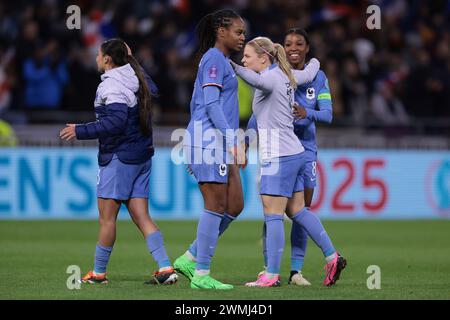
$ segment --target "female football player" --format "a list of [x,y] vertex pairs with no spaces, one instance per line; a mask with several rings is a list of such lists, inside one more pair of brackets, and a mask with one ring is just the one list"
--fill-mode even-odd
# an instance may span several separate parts
[[[187,251],[174,262],[175,269],[191,280],[191,288],[214,289],[232,289],[232,285],[221,283],[210,276],[210,266],[219,235],[223,233],[228,226],[243,209],[243,192],[237,163],[243,164],[245,159],[243,152],[237,153],[236,148],[237,143],[231,133],[239,127],[238,100],[237,92],[238,84],[234,71],[228,62],[230,54],[241,50],[244,44],[245,36],[245,25],[241,17],[231,10],[221,10],[204,16],[197,26],[197,33],[200,43],[200,51],[203,55],[200,62],[190,106],[191,112],[191,118],[184,141],[184,148],[190,169],[198,183],[204,202],[204,209],[199,219],[196,239]],[[206,137],[212,130],[221,132],[215,136],[216,144],[211,145],[210,141],[211,137]],[[210,155],[211,160],[205,158]]]
[[[313,82],[299,86],[295,92],[295,110],[294,115],[298,117],[294,123],[294,131],[296,135],[300,140],[305,149],[306,162],[295,188],[293,197],[288,201],[287,210],[287,215],[292,216],[296,212],[298,208],[304,206],[310,208],[316,183],[317,159],[316,129],[315,122],[321,122],[330,123],[332,119],[332,107],[331,96],[327,78],[321,69],[315,78]],[[308,236],[306,230],[298,224],[293,223],[291,228],[291,272],[289,278],[289,283],[300,285],[310,285],[309,281],[306,280],[301,273],[305,256]],[[287,31],[284,41],[284,48],[289,62],[295,70],[302,70],[305,66],[306,56],[309,51],[309,38],[305,30],[294,28]],[[346,266],[346,260],[343,258],[339,258],[337,270],[338,273]],[[327,284],[331,285],[335,283],[326,281]],[[266,252],[265,253],[265,261],[267,261]],[[337,273],[336,280],[339,276]]]
[[143,71],[133,56],[129,52],[127,45],[120,39],[111,39],[103,43],[99,49],[96,59],[98,70],[103,73],[97,90],[94,104],[97,121],[84,124],[69,124],[60,133],[61,139],[99,139],[98,163],[100,167],[97,182],[97,192],[100,230],[95,253],[94,269],[81,279],[83,283],[107,283],[106,270],[116,237],[116,220],[121,204],[125,204],[133,221],[143,234],[150,252],[160,268],[146,284],[172,284],[178,280],[165,249],[162,234],[150,217],[148,209],[149,181],[153,153],[151,116],[152,98]]
[[281,45],[272,43],[268,38],[259,37],[251,41],[246,45],[242,61],[245,67],[233,65],[237,74],[245,81],[256,88],[253,104],[253,109],[258,131],[260,152],[262,156],[261,181],[260,192],[263,204],[266,230],[267,270],[256,281],[247,283],[247,286],[270,287],[280,285],[279,274],[282,253],[284,246],[284,233],[283,218],[284,212],[290,213],[293,221],[306,229],[308,233],[317,243],[324,253],[329,266],[333,266],[334,271],[327,272],[327,277],[332,282],[338,260],[338,256],[330,240],[319,219],[304,206],[294,208],[294,214],[287,209],[288,199],[292,197],[306,161],[302,144],[293,131],[293,115],[291,109],[294,103],[294,92],[298,85],[313,81],[319,69],[319,62],[313,58],[304,71],[293,71],[287,61],[284,49]]
[[[305,207],[310,208],[316,184],[317,160],[316,127],[314,122],[320,122],[331,123],[332,119],[332,106],[330,90],[327,78],[321,69],[312,83],[305,85],[299,86],[295,92],[296,109],[294,115],[299,116],[294,125],[294,132],[300,140],[305,149],[306,162],[303,171],[302,176],[295,190],[294,197],[288,201],[287,210],[290,210],[290,215],[294,214],[297,207],[301,206],[301,192],[303,189],[304,203]],[[289,283],[300,285],[309,285],[308,281],[301,275],[307,243],[307,232],[297,224],[293,223],[291,231],[291,273],[289,277]],[[289,62],[294,69],[298,70],[302,70],[305,66],[306,55],[308,54],[310,41],[305,30],[294,28],[287,31],[284,41],[284,47]],[[344,268],[346,264],[345,258],[340,259],[338,269]]]

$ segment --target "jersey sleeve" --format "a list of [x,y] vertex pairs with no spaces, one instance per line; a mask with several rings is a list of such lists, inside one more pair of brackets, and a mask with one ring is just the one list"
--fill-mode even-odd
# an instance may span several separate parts
[[233,68],[238,76],[251,86],[262,91],[269,92],[273,91],[274,87],[274,83],[273,78],[269,75],[271,75],[270,71],[263,74],[260,74],[248,68],[239,65],[230,60],[231,65],[232,64]]
[[77,124],[75,127],[76,137],[80,140],[95,139],[107,137],[115,135],[122,134],[126,128],[128,119],[128,105],[121,103],[112,103],[107,105],[106,106],[106,115],[97,121],[84,124]]
[[317,104],[318,110],[307,109],[307,118],[313,121],[323,122],[327,123],[331,123],[332,119],[332,103],[330,90],[328,80],[324,75],[324,80],[322,88],[319,90],[317,98]]
[[312,82],[316,76],[320,68],[320,63],[317,59],[313,58],[310,61],[303,70],[293,70],[294,75],[296,79],[298,85],[300,85],[306,83]]
[[220,103],[220,96],[223,85],[223,80],[225,72],[225,66],[223,60],[223,58],[217,55],[212,55],[207,58],[202,66],[202,78],[203,82],[201,83],[203,92],[203,98],[207,114],[214,127],[220,131],[225,140],[227,147],[229,148],[233,147],[234,143],[233,135],[231,134],[229,129],[231,128],[227,121]]
[[201,66],[202,71],[201,84],[202,88],[209,86],[215,86],[221,89],[223,88],[223,83],[225,72],[224,58],[217,55],[211,55],[207,57]]

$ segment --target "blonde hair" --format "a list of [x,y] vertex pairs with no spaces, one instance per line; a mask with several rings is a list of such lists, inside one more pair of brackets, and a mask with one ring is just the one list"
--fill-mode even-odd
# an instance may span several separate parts
[[277,43],[273,43],[269,38],[265,37],[256,37],[247,44],[253,47],[258,55],[267,54],[269,57],[271,63],[277,62],[278,66],[287,76],[289,80],[291,85],[295,90],[297,87],[297,82],[292,71],[291,66],[287,59],[285,51],[282,45]]

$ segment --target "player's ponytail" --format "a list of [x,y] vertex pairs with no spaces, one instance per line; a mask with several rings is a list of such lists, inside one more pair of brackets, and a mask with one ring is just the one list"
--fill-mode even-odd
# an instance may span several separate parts
[[290,63],[288,62],[286,54],[284,49],[282,45],[277,43],[276,43],[272,46],[274,46],[274,50],[275,58],[278,62],[279,67],[288,77],[291,85],[294,89],[294,91],[297,87],[297,82],[293,74]]
[[220,27],[229,28],[232,24],[232,19],[242,19],[235,11],[228,9],[224,9],[226,10],[221,10],[208,14],[201,19],[198,24],[196,28],[196,34],[198,38],[199,42],[199,50],[201,54],[205,53],[210,48],[214,47],[216,40],[217,35],[217,31]]
[[266,53],[271,63],[277,62],[278,66],[287,76],[291,85],[295,90],[297,87],[297,83],[292,71],[289,63],[287,60],[286,54],[283,47],[277,43],[274,44],[269,38],[265,37],[258,37],[247,43],[254,48],[256,53],[260,56]]
[[132,55],[128,55],[128,49],[125,43],[122,39],[115,38],[105,41],[101,46],[101,50],[104,55],[110,56],[112,61],[115,66],[122,66],[128,63],[133,69],[139,81],[138,97],[138,101],[140,125],[140,130],[142,134],[147,135],[151,133],[152,100],[149,88],[141,67],[137,61]]
[[152,97],[146,80],[140,65],[137,61],[132,55],[128,55],[127,58],[128,62],[135,72],[139,82],[138,98],[139,114],[140,126],[140,130],[143,135],[147,135],[151,133],[151,127],[152,105]]
[[199,50],[202,54],[215,45],[216,36],[215,31],[213,27],[213,14],[211,13],[203,17],[198,24],[196,30],[197,36],[199,40]]

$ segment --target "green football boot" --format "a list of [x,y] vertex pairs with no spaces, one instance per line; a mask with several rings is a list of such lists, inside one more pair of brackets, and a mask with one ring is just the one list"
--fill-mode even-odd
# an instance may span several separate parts
[[189,259],[183,254],[174,261],[174,269],[179,273],[183,275],[189,279],[189,281],[191,281],[194,275],[196,264],[195,262]]
[[212,278],[212,277],[208,275],[202,276],[194,275],[191,280],[191,285],[190,283],[191,288],[198,289],[209,289],[226,290],[233,289],[233,286],[229,284],[225,284]]

